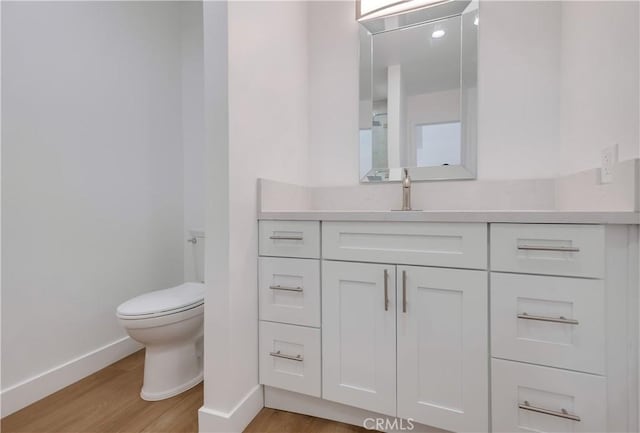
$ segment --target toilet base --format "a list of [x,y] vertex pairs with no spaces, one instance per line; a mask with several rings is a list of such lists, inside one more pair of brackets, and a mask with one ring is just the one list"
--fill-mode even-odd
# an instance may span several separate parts
[[173,389],[162,392],[150,393],[145,392],[145,388],[143,387],[140,393],[140,397],[144,400],[149,401],[157,401],[162,400],[173,397],[194,387],[203,381],[203,373],[200,373],[198,376],[187,382]]
[[143,400],[154,401],[161,400],[175,396],[199,384],[203,379],[202,344],[202,337],[177,345],[173,344],[167,345],[148,345],[146,348],[143,385],[140,395]]

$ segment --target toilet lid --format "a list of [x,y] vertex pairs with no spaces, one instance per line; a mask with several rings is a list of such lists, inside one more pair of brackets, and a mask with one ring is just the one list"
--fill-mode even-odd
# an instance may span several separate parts
[[202,283],[188,282],[175,287],[151,292],[138,296],[123,303],[117,309],[118,316],[141,316],[156,315],[159,313],[164,313],[168,314],[195,307],[204,303],[204,299],[205,285]]

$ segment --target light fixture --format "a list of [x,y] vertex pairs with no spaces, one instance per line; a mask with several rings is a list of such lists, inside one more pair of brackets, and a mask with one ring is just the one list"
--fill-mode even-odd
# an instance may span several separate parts
[[432,38],[437,39],[442,38],[446,34],[445,30],[439,29],[440,30],[435,30],[432,34]]
[[358,21],[368,20],[385,16],[394,15],[411,10],[448,2],[452,0],[356,0],[356,17]]

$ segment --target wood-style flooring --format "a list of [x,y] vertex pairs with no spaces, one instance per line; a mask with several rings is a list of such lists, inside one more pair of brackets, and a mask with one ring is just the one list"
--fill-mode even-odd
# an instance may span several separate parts
[[172,398],[156,402],[146,402],[139,397],[143,377],[144,351],[139,351],[3,419],[1,423],[1,433],[132,433],[149,432],[168,433],[198,433],[197,411],[203,404],[203,388],[201,384],[184,393]]
[[[2,433],[198,433],[197,412],[203,403],[203,385],[201,384],[178,396],[157,402],[146,402],[139,397],[143,375],[144,351],[140,351],[95,373],[1,420],[0,429]],[[307,416],[265,408],[255,417],[244,433],[335,433],[366,432],[363,428]]]

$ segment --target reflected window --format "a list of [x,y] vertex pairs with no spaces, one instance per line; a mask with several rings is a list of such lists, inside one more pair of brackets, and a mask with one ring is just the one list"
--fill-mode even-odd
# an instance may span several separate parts
[[461,164],[461,122],[447,122],[445,123],[421,124],[415,126],[416,163],[418,167],[430,166],[457,165]]

